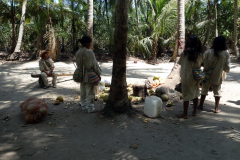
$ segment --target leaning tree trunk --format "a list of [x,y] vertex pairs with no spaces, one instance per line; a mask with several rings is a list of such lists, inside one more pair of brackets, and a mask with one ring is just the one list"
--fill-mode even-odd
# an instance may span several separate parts
[[14,0],[12,0],[11,5],[11,15],[12,29],[12,45],[11,52],[13,52],[16,45],[16,37],[15,22],[15,9]]
[[173,68],[171,72],[167,78],[167,79],[164,85],[161,85],[168,88],[172,88],[174,89],[176,85],[180,83],[180,65],[177,63],[179,59],[180,54],[182,53],[185,46],[185,1],[183,0],[178,0],[178,35],[178,43],[177,54],[177,58],[175,59],[175,63]]
[[128,98],[128,95],[126,79],[126,62],[127,54],[126,49],[127,43],[128,21],[128,14],[129,0],[116,0],[115,19],[115,23],[114,44],[113,65],[113,66],[111,88],[109,98],[103,111],[111,111],[120,113],[124,113],[132,109],[131,103],[130,102]]
[[239,59],[239,50],[237,44],[238,40],[237,39],[237,32],[238,18],[238,0],[235,0],[235,2],[234,7],[235,5],[234,14],[234,53]]
[[[88,0],[88,18],[87,27],[87,31],[88,37],[89,35],[92,39],[92,43],[93,41],[93,0]],[[91,48],[92,50],[93,48],[93,42]]]
[[207,30],[205,38],[203,45],[205,46],[207,43],[209,39],[210,34],[211,20],[210,4],[210,0],[208,0],[208,23]]
[[214,13],[215,19],[215,37],[218,37],[218,31],[217,18],[217,0],[214,0],[214,4],[215,14]]
[[10,57],[10,60],[13,60],[19,58],[20,54],[20,50],[22,42],[23,33],[24,29],[25,17],[26,10],[27,0],[24,0],[22,6],[22,14],[20,23],[19,32],[17,44],[14,51]]

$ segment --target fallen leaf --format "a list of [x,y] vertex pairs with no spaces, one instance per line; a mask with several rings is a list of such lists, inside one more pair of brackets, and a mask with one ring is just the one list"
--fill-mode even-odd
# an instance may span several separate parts
[[147,123],[148,121],[148,119],[146,119],[142,121],[144,122],[142,123]]
[[137,143],[136,145],[135,143],[133,146],[134,149],[137,149],[138,147]]
[[13,149],[16,151],[22,149],[22,147],[17,147],[19,148]]

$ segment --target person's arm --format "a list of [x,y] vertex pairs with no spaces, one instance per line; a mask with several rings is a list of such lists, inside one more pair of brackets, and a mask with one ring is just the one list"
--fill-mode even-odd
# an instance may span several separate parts
[[100,77],[101,73],[101,69],[95,57],[95,55],[93,51],[92,54],[92,63],[93,69]]
[[223,70],[227,73],[230,71],[230,56],[228,52],[227,53],[227,60],[224,66]]

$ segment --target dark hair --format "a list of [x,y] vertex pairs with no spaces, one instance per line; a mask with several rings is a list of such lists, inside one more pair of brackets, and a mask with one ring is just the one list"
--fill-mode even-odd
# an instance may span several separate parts
[[218,52],[220,52],[224,50],[227,50],[227,46],[225,37],[223,36],[219,36],[215,38],[214,39],[213,43],[212,48],[214,50],[214,54],[216,57],[220,57],[219,56]]
[[91,43],[92,41],[91,37],[87,36],[83,36],[82,38],[78,40],[82,45],[84,45],[88,43]]
[[187,40],[185,45],[184,54],[188,56],[188,60],[194,62],[196,62],[198,57],[198,55],[202,54],[202,44],[199,38],[195,35],[190,35],[192,36],[189,36]]

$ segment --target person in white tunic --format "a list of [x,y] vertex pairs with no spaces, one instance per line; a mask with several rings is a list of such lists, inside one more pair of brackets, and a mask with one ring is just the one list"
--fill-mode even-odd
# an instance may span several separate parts
[[89,36],[85,36],[81,39],[79,40],[82,45],[82,48],[79,49],[76,54],[76,63],[78,68],[82,68],[83,70],[83,81],[80,85],[80,98],[82,110],[87,110],[89,114],[90,113],[95,111],[94,104],[95,93],[94,90],[94,86],[91,82],[88,75],[86,69],[85,71],[86,66],[88,69],[91,69],[96,72],[96,74],[100,76],[101,72],[101,70],[96,60],[94,52],[90,50],[92,44],[92,40]]
[[214,113],[218,113],[220,112],[219,107],[219,103],[221,95],[221,88],[223,71],[228,73],[230,70],[230,58],[229,54],[227,50],[226,40],[224,36],[219,36],[214,39],[212,49],[207,50],[204,54],[205,57],[204,62],[204,69],[206,77],[202,87],[201,98],[200,103],[198,108],[203,111],[203,105],[207,94],[209,90],[209,87],[211,84],[215,99],[215,108]]
[[41,77],[43,81],[45,86],[44,85],[44,89],[50,88],[49,87],[49,85],[47,77],[51,76],[53,78],[52,80],[53,88],[56,88],[56,84],[57,76],[54,71],[53,71],[55,67],[53,61],[49,56],[50,52],[48,51],[42,51],[40,55],[41,59],[39,61],[39,68],[41,72]]
[[183,107],[184,111],[183,114],[177,116],[180,118],[188,119],[188,111],[189,101],[193,100],[194,108],[193,112],[192,113],[193,116],[196,116],[196,112],[198,104],[198,97],[200,96],[199,85],[200,81],[195,80],[193,73],[193,69],[200,69],[203,61],[202,46],[201,42],[197,36],[196,35],[192,35],[187,39],[185,48],[183,53],[181,53],[180,58],[178,62],[181,66],[181,70],[180,71],[182,87],[183,103]]

